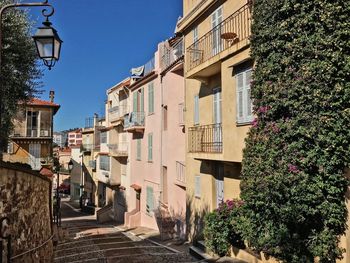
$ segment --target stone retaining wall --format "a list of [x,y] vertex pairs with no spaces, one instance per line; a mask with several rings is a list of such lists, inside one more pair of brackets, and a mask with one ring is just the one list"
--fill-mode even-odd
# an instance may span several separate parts
[[[52,262],[53,256],[53,243],[50,239],[53,233],[52,229],[51,192],[51,180],[34,171],[25,169],[19,165],[0,162],[0,218],[7,216],[10,220],[10,227],[12,239],[12,255],[14,263],[21,262],[29,263],[34,262]],[[20,254],[40,246],[48,240],[50,240],[40,248],[32,252],[16,258]]]

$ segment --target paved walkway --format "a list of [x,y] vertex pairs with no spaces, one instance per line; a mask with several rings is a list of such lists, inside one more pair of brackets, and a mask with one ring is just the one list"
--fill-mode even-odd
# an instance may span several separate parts
[[55,263],[101,262],[110,263],[114,262],[137,263],[150,262],[154,263],[169,262],[196,262],[197,260],[193,258],[187,253],[186,249],[178,249],[174,248],[174,244],[166,245],[167,244],[157,242],[153,239],[155,232],[146,228],[128,229],[109,224],[98,224],[95,219],[95,216],[87,215],[79,211],[78,204],[63,200],[62,201],[61,211],[62,215],[62,227],[65,233],[66,239],[58,244],[55,249]]

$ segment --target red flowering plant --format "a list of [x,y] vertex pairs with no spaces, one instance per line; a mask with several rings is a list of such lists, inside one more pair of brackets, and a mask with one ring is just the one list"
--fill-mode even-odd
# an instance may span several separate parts
[[234,223],[240,214],[240,208],[243,204],[243,201],[236,199],[232,199],[221,203],[213,212],[207,214],[205,218],[204,234],[206,246],[212,251],[220,256],[224,256],[229,254],[230,249],[231,245],[240,248],[244,248],[244,244],[239,233],[235,229],[235,225]]

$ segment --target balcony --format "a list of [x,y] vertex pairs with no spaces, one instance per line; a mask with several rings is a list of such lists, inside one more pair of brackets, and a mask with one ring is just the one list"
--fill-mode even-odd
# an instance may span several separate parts
[[176,184],[183,187],[186,187],[186,175],[185,173],[186,167],[184,162],[176,161]]
[[86,129],[90,129],[94,127],[94,118],[92,117],[88,117],[90,118],[86,118],[85,121],[85,126],[84,128]]
[[43,128],[37,128],[27,129],[18,127],[16,128],[15,126],[13,133],[11,137],[14,138],[52,138],[51,129],[45,125],[47,127]]
[[189,129],[189,153],[222,153],[223,148],[222,133],[222,123],[216,124],[191,127]]
[[130,132],[143,132],[145,128],[145,113],[143,112],[131,112],[124,117],[124,130]]
[[[212,65],[214,63],[220,61],[221,58],[234,52],[247,45],[249,41],[249,37],[251,33],[251,12],[250,5],[246,4],[227,18],[217,26],[203,36],[197,41],[187,48],[186,56],[187,64],[187,71],[190,71],[203,63],[208,62],[206,66]],[[218,56],[215,61],[211,61],[212,58],[222,53],[227,50],[229,53]]]
[[128,155],[128,143],[126,142],[122,142],[118,144],[108,144],[109,152],[111,156],[116,157],[127,157]]
[[174,64],[182,58],[183,58],[184,54],[184,46],[183,39],[180,40],[180,41],[173,46],[171,47],[167,47],[165,44],[161,52],[161,69],[162,73],[164,71],[172,65]]
[[86,152],[91,152],[93,148],[93,144],[87,144],[83,143],[81,146],[81,152],[86,153],[84,152],[88,153]]
[[121,105],[113,107],[108,110],[109,120],[110,122],[114,122],[121,121],[126,114],[128,113],[127,110],[127,106],[125,105]]

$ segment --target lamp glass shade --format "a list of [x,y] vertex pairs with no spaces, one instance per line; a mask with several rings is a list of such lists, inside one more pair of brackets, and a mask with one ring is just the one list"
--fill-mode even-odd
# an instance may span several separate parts
[[40,27],[37,31],[33,37],[34,40],[36,45],[39,57],[44,60],[45,65],[49,65],[49,67],[54,66],[55,62],[59,60],[62,41],[59,37],[56,30],[52,27],[50,22],[44,22],[44,27]]
[[71,159],[70,162],[68,164],[68,168],[69,172],[71,172],[73,168],[73,163]]

